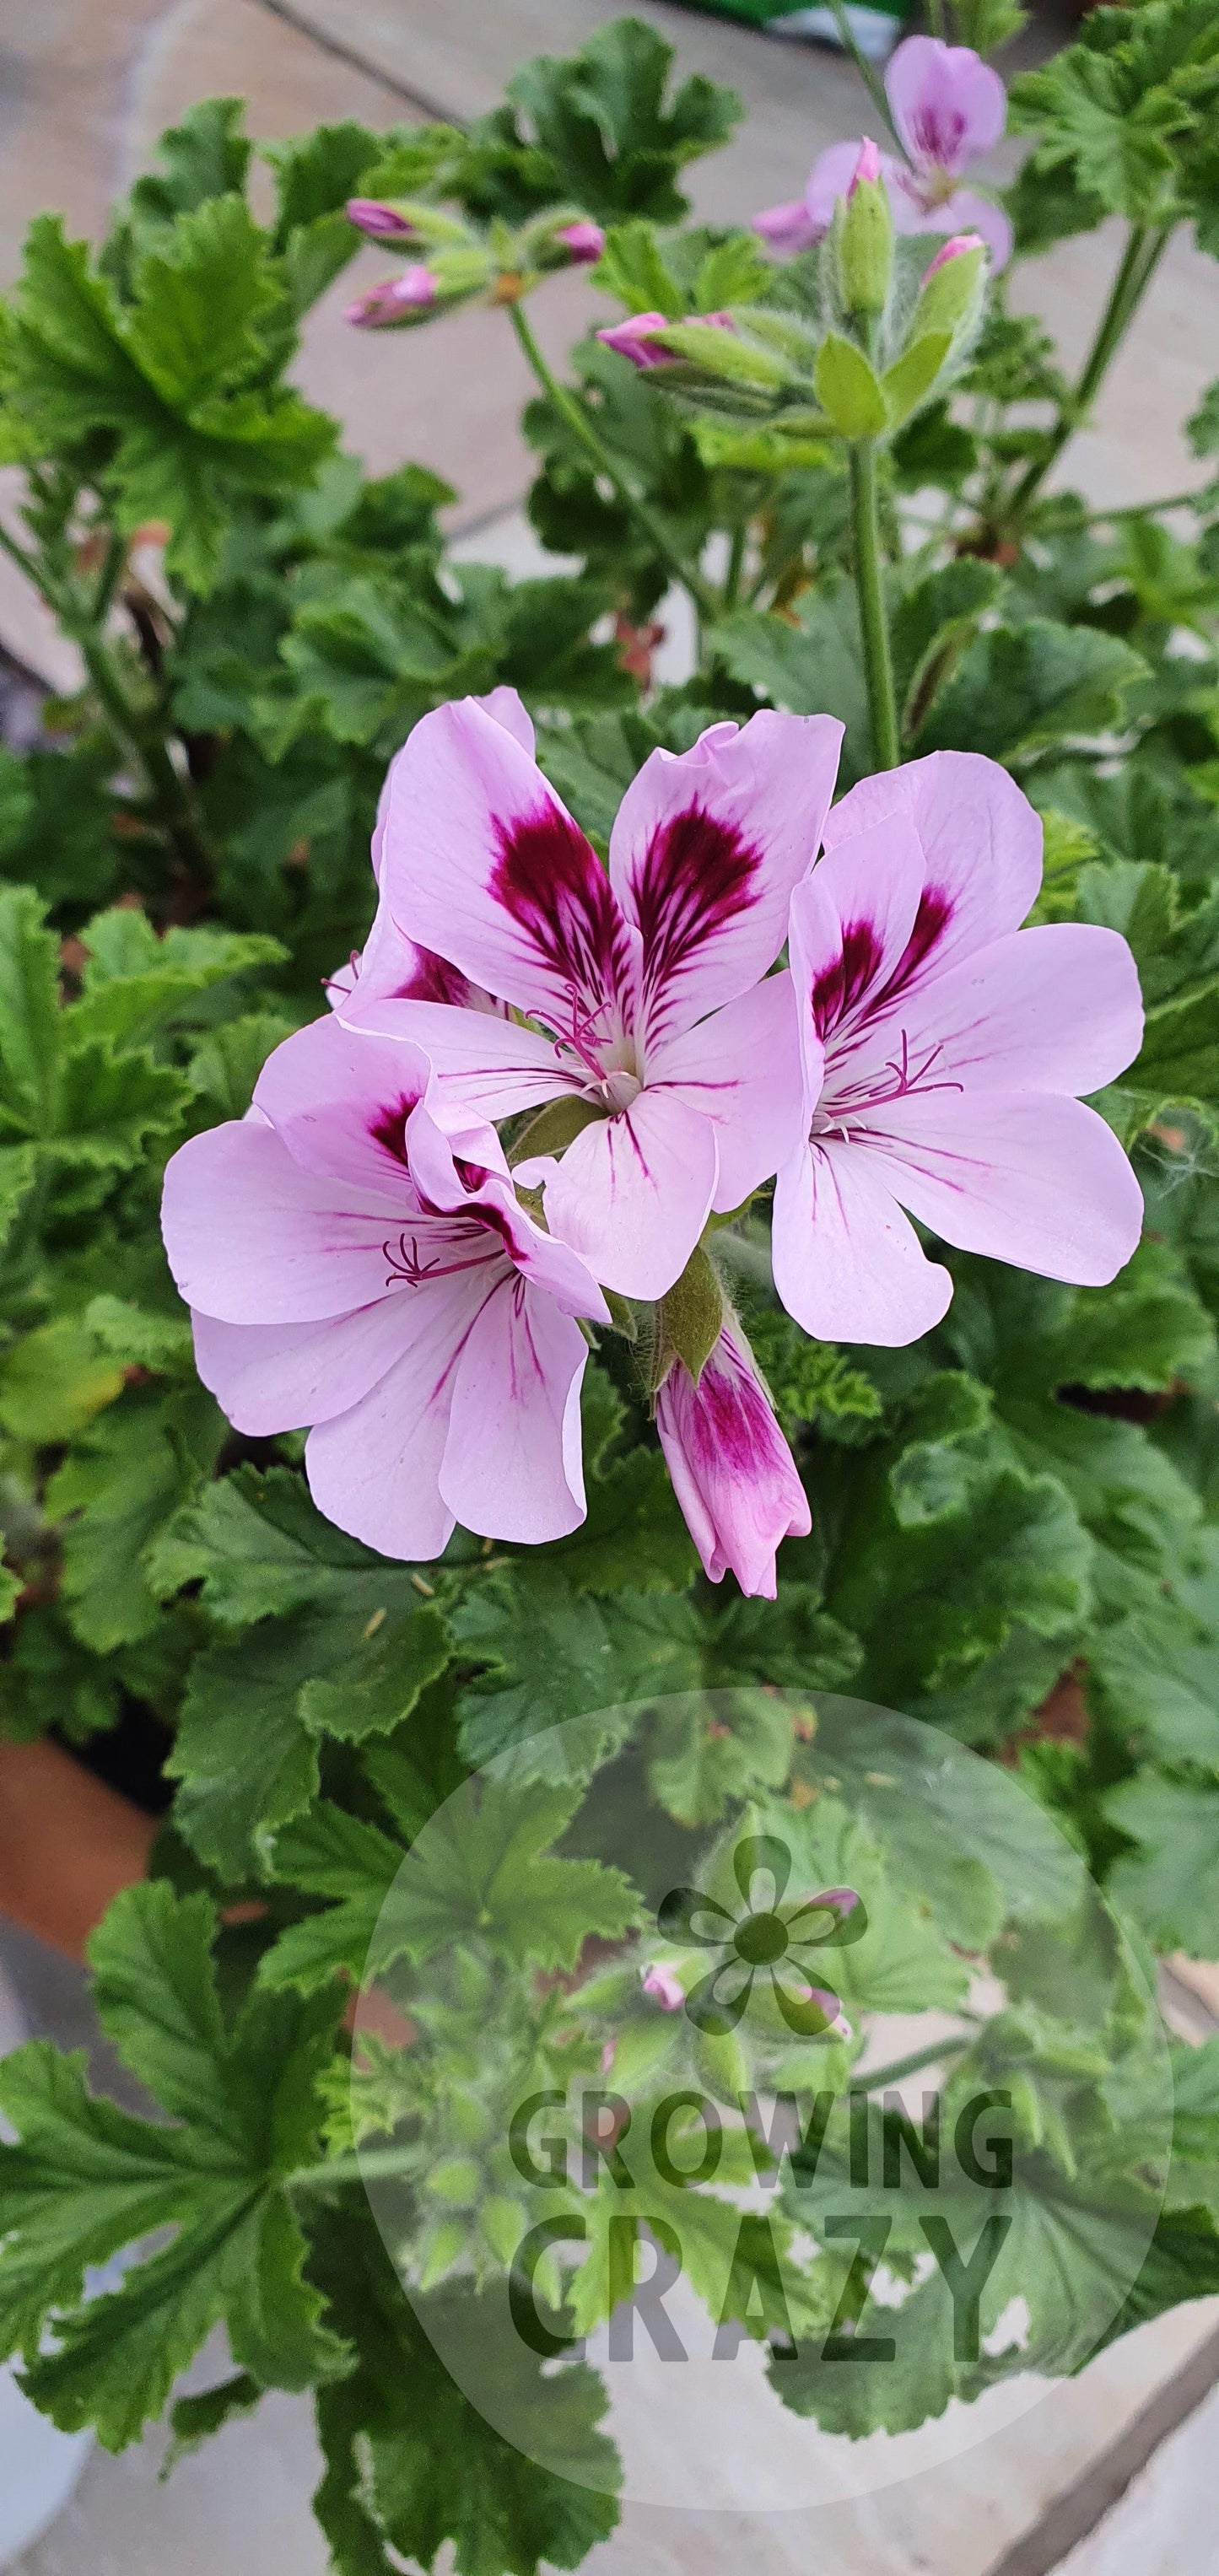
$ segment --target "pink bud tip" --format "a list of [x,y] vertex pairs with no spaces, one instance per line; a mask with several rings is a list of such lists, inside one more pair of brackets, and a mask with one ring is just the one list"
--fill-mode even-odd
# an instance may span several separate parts
[[642,1976],[642,1989],[666,2011],[680,2010],[685,2002],[684,1989],[673,1970],[659,1963],[653,1963]]
[[415,264],[403,271],[399,277],[383,281],[346,308],[346,320],[357,327],[372,328],[390,327],[409,318],[412,313],[425,309],[435,302],[439,291],[437,279],[425,265]]
[[861,181],[871,184],[877,183],[881,175],[880,155],[876,143],[866,135],[861,141],[858,158],[848,194],[852,194]]
[[349,220],[363,232],[374,238],[409,238],[415,228],[389,203],[370,199],[354,198],[347,202],[345,211]]
[[567,250],[573,262],[579,264],[591,264],[599,260],[604,250],[606,237],[603,228],[594,221],[581,219],[560,227],[556,238]]
[[985,247],[982,237],[976,233],[965,233],[951,236],[934,257],[922,277],[921,283],[924,287],[949,262],[959,256]]
[[628,318],[617,324],[599,329],[596,334],[597,339],[639,368],[644,368],[667,362],[668,354],[656,341],[656,334],[668,328],[668,317],[658,312],[646,312]]

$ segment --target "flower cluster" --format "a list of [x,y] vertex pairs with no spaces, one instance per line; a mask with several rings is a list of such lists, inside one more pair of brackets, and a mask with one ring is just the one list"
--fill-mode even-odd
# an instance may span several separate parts
[[[895,228],[904,233],[975,234],[987,245],[995,269],[1011,258],[1012,230],[1008,217],[989,197],[960,183],[972,163],[989,153],[1004,132],[1007,99],[1001,77],[969,47],[951,47],[931,36],[915,35],[898,45],[886,69],[885,87],[893,128],[905,156],[878,155],[878,167],[887,187]],[[830,145],[815,162],[802,197],[766,210],[755,217],[754,229],[777,250],[797,253],[821,239],[830,229],[836,204],[846,197],[858,170],[861,146],[857,139]]]
[[368,288],[347,307],[346,320],[357,327],[378,330],[406,327],[480,297],[499,303],[517,302],[548,273],[565,267],[595,265],[606,246],[602,226],[580,215],[549,212],[512,232],[502,225],[485,229],[448,214],[429,201],[356,197],[347,201],[346,217],[367,238],[408,259],[405,270]]
[[703,1239],[773,1179],[775,1288],[809,1333],[898,1345],[943,1316],[952,1280],[921,1248],[911,1215],[948,1242],[1076,1283],[1110,1280],[1136,1246],[1141,1196],[1117,1139],[1079,1097],[1119,1075],[1140,1044],[1141,1000],[1128,946],[1109,929],[1072,924],[1020,929],[1041,881],[1040,823],[1013,780],[985,757],[945,752],[859,784],[831,811],[841,726],[772,712],[713,726],[683,755],[654,751],[621,801],[605,867],[535,762],[532,725],[515,691],[501,689],[426,715],[389,768],[372,845],[379,904],[366,949],[332,980],[332,1012],[280,1045],[262,1072],[248,1117],[193,1138],[168,1167],[163,1220],[172,1269],[194,1315],[199,1371],[238,1429],[257,1436],[308,1426],[306,1469],[317,1505],[342,1527],[395,1557],[434,1557],[457,1522],[485,1536],[532,1543],[567,1534],[584,1515],[579,1403],[590,1330],[627,1326],[647,1353],[658,1435],[706,1573],[773,1595],[777,1543],[810,1528],[805,1490]]

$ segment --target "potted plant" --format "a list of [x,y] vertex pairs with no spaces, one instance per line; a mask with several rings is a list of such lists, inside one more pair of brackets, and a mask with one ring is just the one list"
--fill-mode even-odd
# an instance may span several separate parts
[[[89,1945],[100,2017],[157,2114],[120,2112],[44,2041],[0,2067],[0,2322],[37,2408],[118,2448],[164,2409],[191,2443],[274,2387],[316,2391],[323,2531],[350,2576],[455,2549],[464,2570],[575,2566],[616,2516],[604,2386],[571,2345],[635,2299],[638,2221],[611,2209],[604,2266],[538,2243],[531,2193],[552,2185],[572,2249],[634,2122],[676,2170],[653,2258],[703,2150],[733,2185],[762,2175],[766,2100],[798,2107],[782,2291],[728,2198],[706,2221],[700,2289],[732,2344],[766,2342],[776,2402],[809,2436],[903,2432],[1021,2371],[1072,2372],[1112,2333],[1219,2286],[1217,2044],[1167,2058],[1148,1978],[1157,1949],[1215,1954],[1216,637],[1218,486],[1099,514],[1069,489],[1070,445],[1178,225],[1214,250],[1219,10],[1185,0],[1106,10],[1009,95],[978,49],[1011,26],[953,3],[955,44],[912,38],[804,199],[740,232],[690,223],[678,174],[730,132],[738,107],[631,19],[526,72],[472,129],[329,127],[269,151],[276,208],[261,222],[237,104],[209,101],[168,134],[95,255],[40,217],[0,340],[3,451],[26,477],[20,528],[0,535],[81,651],[82,692],[50,710],[53,746],[0,759],[0,1071],[8,1736],[100,1739],[134,1710],[169,1731],[173,1802],[140,1881],[121,1887]],[[532,524],[577,570],[521,583],[445,556],[442,483],[413,464],[370,482],[286,377],[301,317],[370,233],[399,258],[351,324],[385,331],[386,401],[414,331],[467,301],[516,338],[534,373]],[[892,2333],[826,2202],[876,2119],[884,2157],[924,2179],[946,2122],[982,2210],[976,2297],[960,2236],[893,2236]],[[1016,261],[1114,216],[1124,228],[1112,289],[1077,379],[1008,293]],[[587,263],[606,317],[556,375],[537,347],[529,299],[573,260]],[[592,2178],[512,2118],[568,2068],[610,2104],[579,2115]],[[676,585],[698,626],[689,678],[652,685],[647,631]],[[912,2366],[862,2378],[789,2371],[813,2322],[857,2362],[889,2339]],[[1001,204],[969,179],[1008,112],[1032,148]],[[883,2068],[865,2051],[883,2010],[949,2017]],[[205,2394],[174,2400],[176,2377],[221,2320],[234,2369]],[[780,1972],[798,1914],[836,1964]],[[970,2123],[983,2096],[1010,2121],[988,2164]],[[882,2096],[931,2068],[923,2125]],[[1188,425],[1199,460],[1219,448],[1215,391]],[[131,2247],[119,2287],[86,2300],[87,2275]]]

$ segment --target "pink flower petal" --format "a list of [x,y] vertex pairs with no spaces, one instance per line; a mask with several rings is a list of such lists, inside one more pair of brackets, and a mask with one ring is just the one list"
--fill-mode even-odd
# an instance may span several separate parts
[[785,971],[762,982],[659,1051],[650,1065],[649,1092],[668,1092],[711,1121],[718,1143],[719,1173],[713,1206],[725,1213],[737,1208],[774,1172],[796,1142],[805,1118],[795,1006],[790,977]]
[[344,1015],[355,1030],[424,1051],[433,1070],[438,1115],[447,1127],[459,1118],[498,1120],[539,1105],[565,1091],[582,1089],[582,1074],[561,1063],[554,1044],[536,1032],[487,1013],[429,1002],[373,1003],[366,1010],[358,997]]
[[897,47],[885,72],[885,88],[897,132],[913,161],[956,174],[993,147],[1003,133],[1006,120],[1006,95],[1002,78],[969,47],[950,47],[934,37],[914,34]]
[[1010,260],[1014,242],[1013,226],[1005,211],[994,200],[975,190],[960,188],[947,197],[928,201],[904,188],[892,192],[897,229],[906,232],[980,237],[990,255],[992,271],[997,274]]
[[[277,1047],[265,1064],[254,1089],[254,1106],[268,1119],[301,1169],[366,1191],[370,1204],[414,1209],[403,1141],[406,1123],[428,1088],[430,1069],[426,1057],[416,1045],[395,1045],[356,1034],[334,1015],[308,1024]],[[491,1154],[497,1149],[492,1130],[484,1129]]]
[[415,1203],[405,1175],[397,1200],[301,1170],[274,1129],[256,1120],[225,1124],[186,1142],[171,1159],[165,1177],[162,1222],[170,1268],[186,1304],[232,1323],[259,1325],[319,1321],[374,1303],[386,1293],[385,1241],[409,1218]]
[[[533,724],[515,688],[502,684],[482,696],[475,696],[465,702],[480,709],[508,732],[532,761],[535,754],[535,736]],[[371,848],[372,867],[375,881],[380,882],[382,855],[392,784],[397,767],[404,755],[400,750],[391,762],[381,789]],[[448,998],[439,994],[430,998]]]
[[383,839],[383,883],[394,918],[405,936],[455,963],[475,982],[565,1035],[590,1030],[604,1043],[622,1023],[633,983],[633,945],[596,855],[542,774],[505,727],[469,700],[439,708],[419,721],[395,764]]
[[718,1169],[715,1129],[710,1121],[665,1090],[643,1090],[629,1109],[583,1129],[546,1181],[544,1205],[550,1230],[573,1247],[601,1283],[631,1297],[655,1299],[676,1282],[698,1240],[715,1197]]
[[814,237],[818,238],[828,230],[837,200],[845,198],[856,173],[861,145],[858,139],[840,141],[828,147],[819,156],[813,167],[806,185],[804,201]]
[[898,817],[914,827],[922,844],[926,870],[924,892],[906,958],[899,969],[901,992],[913,991],[929,974],[1020,926],[1040,889],[1042,863],[1042,826],[1039,816],[1008,774],[987,757],[970,753],[940,752],[862,781],[832,809],[825,828],[826,850],[838,850],[860,833]]
[[676,1362],[657,1395],[656,1426],[677,1497],[709,1580],[717,1583],[731,1567],[744,1594],[776,1597],[776,1549],[785,1536],[806,1536],[812,1527],[809,1505],[789,1449],[770,1406],[739,1327],[726,1327],[696,1386],[682,1362]]
[[541,1543],[566,1535],[584,1519],[586,1506],[581,1458],[580,1389],[589,1348],[577,1325],[546,1294],[508,1278],[481,1310],[464,1345],[457,1368],[440,1482],[441,1494],[464,1528],[520,1544]]
[[824,228],[816,223],[803,197],[758,212],[751,220],[751,228],[778,253],[795,254],[808,248],[819,239]]
[[790,956],[806,1038],[819,1079],[820,1049],[830,1042],[841,1045],[847,1033],[873,1010],[905,961],[923,896],[925,861],[920,837],[905,817],[897,814],[827,851],[812,876],[793,893],[790,916]]
[[1087,924],[1063,923],[1012,932],[913,990],[834,1055],[821,1106],[830,1115],[839,1095],[864,1096],[869,1079],[892,1093],[886,1070],[899,1070],[910,1097],[984,1090],[1089,1093],[1116,1079],[1138,1055],[1144,1020],[1137,973],[1127,942],[1113,931]]
[[345,1412],[362,1399],[402,1356],[404,1340],[403,1300],[386,1294],[378,1302],[346,1315],[298,1325],[234,1325],[197,1312],[193,1317],[196,1365],[200,1377],[236,1429],[255,1438],[310,1426]]
[[869,1119],[866,1132],[856,1129],[859,1149],[881,1159],[890,1189],[913,1214],[952,1244],[1047,1276],[1084,1285],[1106,1285],[1129,1260],[1139,1240],[1143,1210],[1139,1186],[1118,1140],[1097,1113],[1078,1101],[1045,1093],[944,1095],[898,1099]]
[[716,1006],[746,991],[765,974],[784,942],[791,891],[817,856],[836,771],[843,729],[834,719],[759,712],[740,730],[726,723],[710,727],[685,755],[654,750],[624,796],[610,838],[610,877],[625,914],[641,934],[644,1044],[650,1048],[679,1035]]
[[801,1150],[777,1175],[771,1249],[775,1284],[785,1309],[814,1338],[901,1347],[921,1337],[943,1318],[952,1297],[952,1277],[943,1267],[929,1262],[895,1199],[896,1179],[866,1147],[827,1136]]
[[487,1275],[474,1274],[445,1284],[459,1294],[430,1293],[396,1301],[409,1313],[415,1332],[409,1349],[371,1391],[348,1411],[313,1428],[306,1446],[305,1462],[310,1491],[319,1510],[337,1526],[389,1557],[429,1559],[444,1550],[455,1519],[439,1490],[458,1357],[487,1293]]

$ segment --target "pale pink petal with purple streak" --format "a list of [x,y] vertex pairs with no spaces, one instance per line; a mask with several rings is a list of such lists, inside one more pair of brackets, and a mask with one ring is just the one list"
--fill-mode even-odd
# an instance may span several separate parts
[[1002,78],[969,47],[952,47],[931,36],[913,35],[897,47],[885,72],[885,88],[896,129],[913,161],[956,174],[994,147],[1003,132],[1006,121],[1006,95]]
[[[715,1130],[708,1119],[662,1089],[641,1091],[629,1110],[586,1127],[546,1175],[544,1204],[550,1230],[571,1245],[603,1285],[631,1297],[654,1300],[675,1283],[694,1249],[715,1199],[718,1170]],[[532,1177],[532,1167],[524,1162],[520,1177]]]
[[273,1128],[245,1120],[224,1125],[190,1140],[173,1157],[166,1172],[162,1220],[170,1268],[185,1303],[236,1324],[302,1323],[345,1314],[385,1294],[384,1240],[410,1215],[415,1203],[404,1174],[401,1192],[374,1195],[360,1183],[349,1185],[301,1170]]
[[460,1118],[498,1120],[539,1105],[565,1091],[581,1091],[589,1079],[586,1068],[569,1058],[563,1060],[550,1038],[495,1015],[425,1002],[374,1003],[365,1012],[358,999],[352,1011],[344,1015],[352,1029],[424,1051],[434,1071],[436,1114],[447,1129]]
[[944,971],[859,1028],[857,1036],[837,1053],[822,1105],[829,1115],[847,1085],[855,1097],[892,1091],[884,1070],[899,1069],[911,1096],[948,1089],[1052,1092],[1076,1095],[1097,1091],[1129,1067],[1141,1045],[1143,1014],[1137,971],[1127,942],[1112,930],[1088,924],[1062,923],[1013,932]]
[[393,917],[404,934],[459,966],[474,981],[562,1034],[609,1040],[621,1021],[633,978],[632,947],[597,856],[542,774],[510,733],[469,700],[439,708],[418,723],[396,763],[383,843],[382,880]]
[[708,1577],[717,1583],[730,1567],[744,1593],[774,1599],[776,1591],[776,1550],[784,1537],[807,1535],[811,1528],[810,1508],[790,1451],[772,1411],[739,1326],[726,1326],[696,1385],[681,1361],[675,1363],[659,1392],[656,1410],[657,1431],[678,1499]]
[[867,1149],[879,1160],[894,1196],[920,1220],[960,1249],[987,1255],[1043,1275],[1085,1285],[1107,1285],[1131,1257],[1140,1237],[1143,1209],[1138,1183],[1117,1138],[1096,1112],[1076,1100],[1045,1093],[940,1095],[900,1099],[868,1116]]
[[431,1293],[420,1298],[416,1334],[410,1346],[366,1397],[344,1413],[311,1429],[305,1452],[306,1475],[315,1504],[334,1524],[390,1557],[426,1559],[442,1552],[456,1517],[441,1496],[439,1482],[448,1432],[453,1383],[460,1350],[487,1295],[487,1272],[449,1282],[457,1294]]
[[719,1172],[713,1205],[719,1213],[738,1208],[787,1156],[799,1133],[803,1114],[801,1063],[791,976],[784,972],[770,977],[673,1042],[662,1047],[649,1063],[649,1089],[671,1094],[713,1122],[718,1146]]
[[919,913],[896,988],[908,992],[957,957],[967,955],[1021,924],[1036,898],[1041,883],[1043,834],[1040,817],[1010,776],[987,757],[973,753],[939,752],[860,782],[832,809],[824,832],[827,852],[895,817],[914,829],[923,848],[926,875]]
[[584,1519],[586,1507],[581,1455],[580,1392],[589,1347],[578,1327],[548,1296],[509,1277],[481,1309],[462,1350],[456,1372],[440,1482],[441,1494],[464,1528],[519,1544],[537,1544],[568,1534]]
[[402,1300],[384,1294],[378,1301],[352,1313],[300,1325],[234,1325],[197,1312],[192,1315],[197,1372],[236,1429],[254,1438],[306,1427],[346,1412],[374,1387],[403,1353],[404,1337]]
[[712,1009],[749,989],[766,973],[784,943],[791,892],[817,857],[836,774],[843,728],[831,717],[801,717],[760,711],[742,728],[717,723],[684,755],[655,750],[625,793],[612,830],[609,861],[612,886],[642,940],[643,1046],[645,1051],[684,1032]]
[[923,1335],[942,1319],[953,1295],[951,1274],[925,1257],[914,1229],[894,1199],[896,1182],[866,1146],[828,1136],[802,1148],[778,1173],[773,1209],[772,1252],[775,1285],[785,1309],[814,1338],[901,1347]]

